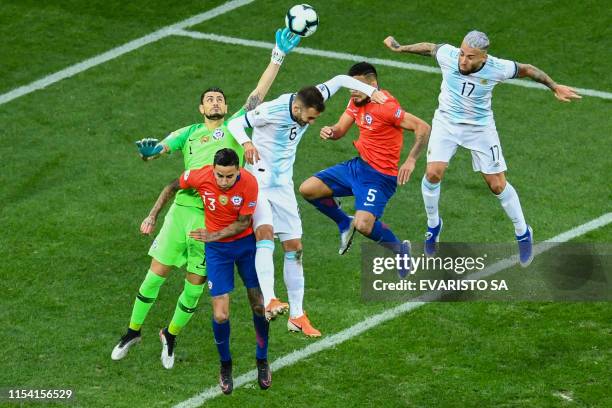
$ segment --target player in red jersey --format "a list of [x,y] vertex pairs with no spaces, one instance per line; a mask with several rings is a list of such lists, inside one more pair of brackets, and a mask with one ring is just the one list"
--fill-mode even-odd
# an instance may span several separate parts
[[[379,220],[388,201],[394,193],[398,184],[405,184],[414,170],[417,158],[428,142],[430,127],[426,122],[403,110],[398,101],[387,91],[382,91],[389,97],[384,104],[373,104],[365,94],[351,90],[351,98],[346,110],[335,125],[322,127],[320,137],[325,140],[337,140],[345,135],[354,122],[359,127],[359,138],[354,144],[360,156],[318,172],[301,184],[300,189],[302,196],[338,225],[341,239],[339,253],[344,254],[350,247],[355,230],[374,241],[402,252],[409,252],[409,242],[402,244],[389,228]],[[348,75],[368,84],[378,88],[376,69],[370,63],[362,62],[354,65],[350,68]],[[415,135],[415,142],[405,162],[398,168],[403,141],[403,129],[413,131]],[[339,208],[338,203],[334,197],[355,196],[355,214],[352,218]]]
[[239,166],[239,156],[231,149],[225,148],[216,152],[212,166],[205,166],[199,169],[186,171],[172,184],[177,188],[185,189],[192,188],[198,192],[204,204],[206,228],[192,231],[189,237],[205,243],[205,251],[208,275],[208,286],[212,301],[213,315],[212,324],[215,341],[220,358],[220,386],[225,395],[233,391],[232,364],[230,349],[229,294],[234,288],[234,266],[236,266],[239,274],[245,285],[253,314],[253,319],[256,335],[256,356],[259,386],[266,390],[271,384],[271,374],[267,360],[267,355],[269,324],[265,316],[262,294],[257,277],[255,266],[256,243],[252,227],[252,216],[256,207],[258,192],[258,186],[255,177]]

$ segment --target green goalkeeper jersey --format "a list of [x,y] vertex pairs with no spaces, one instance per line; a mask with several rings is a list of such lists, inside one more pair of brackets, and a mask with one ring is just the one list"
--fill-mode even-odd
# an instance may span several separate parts
[[[210,131],[204,123],[195,124],[177,130],[168,135],[161,143],[169,147],[170,152],[174,151],[181,150],[183,154],[185,170],[189,170],[198,169],[206,165],[212,165],[215,153],[222,148],[229,148],[235,151],[238,155],[240,159],[240,166],[243,166],[244,150],[242,146],[236,141],[227,128],[228,121],[234,118],[245,114],[246,110],[244,108],[234,114],[219,127]],[[176,195],[174,202],[179,205],[203,208],[202,200],[197,191],[192,189],[186,190],[179,190]]]

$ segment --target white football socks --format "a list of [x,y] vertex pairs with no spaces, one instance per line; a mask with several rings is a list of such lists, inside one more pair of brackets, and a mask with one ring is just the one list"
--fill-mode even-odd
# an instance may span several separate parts
[[283,273],[285,284],[287,289],[289,305],[290,305],[290,318],[295,318],[303,315],[304,279],[302,260],[297,258],[295,251],[285,252]]
[[527,231],[527,227],[521,206],[517,192],[509,182],[506,182],[506,188],[498,195],[496,195],[506,213],[514,225],[516,236],[521,236]]
[[428,221],[428,227],[433,228],[437,227],[440,221],[439,218],[438,205],[440,194],[440,182],[436,183],[432,183],[427,180],[425,176],[423,176],[421,187],[422,194]]
[[261,240],[256,243],[255,268],[264,300],[264,307],[268,305],[271,299],[276,297],[274,291],[274,262],[273,258],[274,242],[270,240]]

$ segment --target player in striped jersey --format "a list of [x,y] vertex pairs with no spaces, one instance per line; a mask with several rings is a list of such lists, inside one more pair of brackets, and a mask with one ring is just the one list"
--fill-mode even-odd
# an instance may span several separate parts
[[491,107],[492,90],[497,84],[509,79],[527,77],[545,85],[552,90],[558,100],[565,102],[581,98],[574,89],[557,83],[541,70],[531,65],[494,57],[488,54],[489,40],[485,32],[471,31],[464,38],[460,48],[446,44],[420,43],[401,46],[391,35],[384,40],[385,45],[393,51],[410,53],[434,57],[441,68],[443,78],[439,100],[439,106],[434,115],[428,148],[426,173],[422,180],[422,193],[428,221],[425,243],[425,253],[430,256],[435,253],[443,223],[439,216],[438,205],[440,194],[440,184],[446,169],[458,146],[465,147],[471,151],[474,171],[480,172],[491,190],[496,195],[507,215],[514,225],[521,266],[527,267],[533,259],[533,233],[531,227],[526,223],[517,192],[505,177],[506,166]]
[[253,142],[257,150],[257,156],[253,157],[247,151],[246,160],[253,163],[252,170],[258,181],[260,188],[260,192],[256,211],[253,219],[257,241],[257,251],[256,260],[257,272],[268,316],[272,319],[280,310],[273,308],[278,304],[274,291],[274,267],[273,263],[274,235],[279,238],[285,252],[283,274],[288,293],[290,315],[287,326],[290,331],[300,331],[305,335],[311,337],[319,337],[322,333],[313,327],[303,309],[304,279],[302,260],[302,227],[293,185],[293,168],[298,144],[307,129],[325,109],[324,102],[332,96],[342,87],[361,91],[379,103],[386,101],[387,97],[375,88],[345,75],[339,75],[317,86],[305,87],[298,92],[285,94],[271,101],[262,104],[254,110],[229,122],[228,128],[240,143],[250,143],[244,128],[253,128]]

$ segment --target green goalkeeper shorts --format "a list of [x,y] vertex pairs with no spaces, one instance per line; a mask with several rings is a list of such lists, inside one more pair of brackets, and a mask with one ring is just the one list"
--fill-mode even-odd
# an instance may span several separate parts
[[206,271],[204,249],[204,243],[193,239],[189,237],[189,233],[194,230],[200,228],[204,228],[204,210],[201,208],[178,205],[174,202],[165,217],[162,228],[150,247],[148,254],[161,263],[165,265],[180,267],[186,264],[187,271],[202,276],[206,276]]

